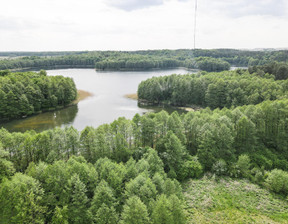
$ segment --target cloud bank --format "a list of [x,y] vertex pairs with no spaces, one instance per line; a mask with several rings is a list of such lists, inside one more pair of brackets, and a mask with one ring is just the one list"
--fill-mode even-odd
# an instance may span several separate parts
[[[70,50],[126,50],[149,49],[166,49],[193,48],[194,28],[194,14],[195,0],[93,0],[85,0],[81,1],[71,0],[9,0],[2,3],[0,10],[0,51],[37,51]],[[288,21],[288,0],[256,0],[252,1],[244,0],[198,0],[196,39],[196,48],[287,48],[288,32],[286,28]]]
[[153,6],[162,5],[164,1],[162,0],[108,0],[107,2],[110,6],[124,10],[129,11],[146,8],[149,7]]

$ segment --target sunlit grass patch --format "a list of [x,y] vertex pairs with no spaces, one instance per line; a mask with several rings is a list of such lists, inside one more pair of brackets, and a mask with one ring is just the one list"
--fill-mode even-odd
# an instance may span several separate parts
[[267,190],[260,187],[245,180],[234,180],[230,178],[222,178],[218,180],[205,177],[199,180],[190,180],[183,185],[184,193],[186,199],[187,211],[189,218],[187,223],[288,223],[288,201],[279,196],[271,193]]

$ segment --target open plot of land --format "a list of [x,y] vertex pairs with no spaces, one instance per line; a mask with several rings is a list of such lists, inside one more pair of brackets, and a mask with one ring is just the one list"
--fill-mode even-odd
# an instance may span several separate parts
[[199,180],[190,180],[183,185],[184,193],[186,201],[188,214],[189,218],[188,223],[270,223],[288,223],[288,200],[271,193],[257,185],[253,184],[246,180],[235,180],[228,178],[221,178],[217,180],[210,178],[204,177]]

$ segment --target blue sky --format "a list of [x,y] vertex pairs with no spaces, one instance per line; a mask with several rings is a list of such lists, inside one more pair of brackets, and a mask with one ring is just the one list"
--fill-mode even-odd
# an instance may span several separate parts
[[[194,12],[195,0],[73,0],[10,0],[2,2],[0,12],[0,51],[40,51],[83,50],[127,50],[150,49],[170,49],[193,48],[194,25]],[[198,0],[196,43],[196,48],[288,48],[288,0]]]

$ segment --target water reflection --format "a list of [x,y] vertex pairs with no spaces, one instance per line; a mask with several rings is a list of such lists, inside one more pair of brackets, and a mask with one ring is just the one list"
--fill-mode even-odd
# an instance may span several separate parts
[[47,112],[37,115],[32,116],[24,119],[11,121],[12,122],[2,124],[1,126],[12,132],[15,131],[20,132],[24,132],[27,130],[35,130],[36,132],[40,132],[49,129],[57,127],[62,127],[72,125],[78,112],[78,105],[74,105],[63,109],[51,112]]
[[149,112],[156,112],[156,113],[161,111],[164,110],[170,114],[174,112],[175,111],[177,111],[179,114],[186,113],[188,112],[184,110],[179,108],[166,105],[150,105],[150,106],[139,104],[141,103],[138,103],[138,107],[144,109],[146,109],[148,113]]

